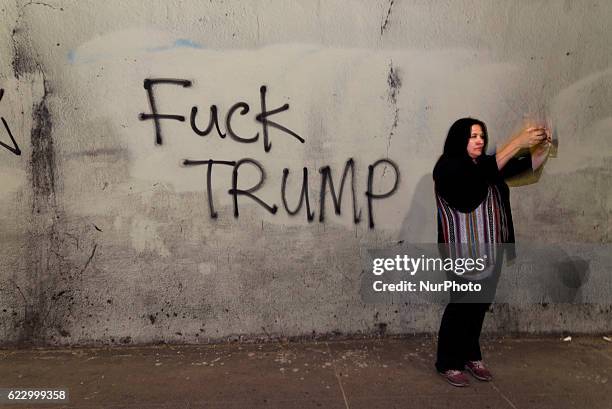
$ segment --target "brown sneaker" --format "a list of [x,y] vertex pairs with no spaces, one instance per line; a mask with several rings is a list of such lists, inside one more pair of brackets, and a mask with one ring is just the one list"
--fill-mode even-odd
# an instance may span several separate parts
[[452,385],[458,387],[466,387],[470,385],[468,377],[461,371],[451,369],[444,372],[438,372]]
[[482,361],[468,361],[465,367],[476,379],[483,381],[491,381],[493,378],[491,373],[484,365]]

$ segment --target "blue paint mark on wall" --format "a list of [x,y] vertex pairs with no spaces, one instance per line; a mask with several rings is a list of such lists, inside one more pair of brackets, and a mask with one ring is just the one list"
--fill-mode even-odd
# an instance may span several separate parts
[[196,43],[191,40],[187,39],[177,39],[174,44],[175,47],[186,47],[197,48],[199,49],[204,48],[201,45]]
[[164,51],[176,48],[190,48],[201,49],[205,47],[189,39],[180,38],[174,41],[173,45],[150,48],[146,50],[150,52],[155,52]]
[[68,61],[72,64],[74,64],[76,57],[75,52],[74,50],[70,50],[67,55],[67,57]]
[[[178,48],[184,48],[203,49],[204,47],[200,44],[197,43],[192,40],[183,38],[180,38],[175,40],[172,44],[156,47],[146,49],[147,52],[156,52],[165,51]],[[67,59],[70,64],[74,64],[78,61],[79,63],[83,63],[90,62],[97,60],[100,56],[99,55],[94,58],[84,59],[79,54],[78,56],[76,50],[70,50],[67,54]]]

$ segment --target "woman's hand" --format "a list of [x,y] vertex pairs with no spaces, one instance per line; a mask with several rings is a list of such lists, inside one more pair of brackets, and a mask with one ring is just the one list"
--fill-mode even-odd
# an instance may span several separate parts
[[536,170],[543,165],[547,158],[552,144],[552,134],[549,129],[545,128],[545,138],[539,143],[535,145],[530,148],[532,160],[532,169]]
[[515,144],[520,148],[531,148],[544,142],[550,139],[549,133],[545,127],[524,127],[514,139]]
[[[542,165],[548,154],[551,141],[551,133],[548,128],[539,126],[525,126],[519,133],[512,137],[508,143],[501,149],[496,152],[496,159],[499,170],[502,170],[508,161],[522,149],[525,148],[532,150],[532,160],[533,170]],[[534,160],[534,150],[535,152],[535,163]]]

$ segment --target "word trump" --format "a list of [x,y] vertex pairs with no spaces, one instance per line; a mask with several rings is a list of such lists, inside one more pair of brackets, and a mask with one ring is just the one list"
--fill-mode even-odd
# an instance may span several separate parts
[[[224,165],[233,167],[232,178],[232,186],[227,193],[233,197],[234,216],[239,218],[238,196],[245,196],[254,201],[272,214],[276,214],[279,207],[275,204],[270,205],[253,193],[263,186],[265,179],[265,171],[262,165],[253,159],[245,158],[238,161],[199,160],[186,160],[182,163],[187,166],[202,165],[207,165],[207,188],[208,202],[211,218],[217,218],[217,213],[213,204],[212,171],[214,165]],[[374,227],[373,200],[386,198],[396,191],[398,183],[399,171],[394,163],[386,159],[381,159],[368,167],[367,189],[365,193],[367,204],[369,224],[370,229]],[[340,187],[337,194],[329,166],[323,167],[318,170],[321,175],[321,183],[319,199],[319,222],[324,222],[325,216],[327,189],[328,184],[336,215],[341,215],[342,199],[347,176],[351,171],[351,191],[353,215],[353,220],[356,225],[361,221],[361,210],[358,210],[354,179],[354,159],[348,159],[340,183]],[[306,210],[306,217],[309,222],[313,220],[315,215],[311,210],[308,183],[308,169],[304,166],[301,191],[297,207],[293,210],[289,207],[286,195],[287,179],[290,173],[288,168],[284,168],[280,192],[281,198],[284,208],[289,215],[297,215],[305,202]],[[395,171],[395,178],[393,187],[389,191],[382,193],[374,193],[374,170],[382,164],[390,165]],[[252,164],[258,171],[260,177],[258,183],[248,189],[238,188],[239,170],[243,164]]]

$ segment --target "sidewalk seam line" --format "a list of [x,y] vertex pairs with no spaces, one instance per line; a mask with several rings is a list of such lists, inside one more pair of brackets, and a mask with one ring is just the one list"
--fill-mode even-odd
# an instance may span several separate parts
[[342,383],[339,375],[338,374],[335,363],[335,360],[328,343],[326,341],[326,345],[329,355],[330,353],[330,357],[335,376],[338,382],[339,386],[346,408],[346,409],[350,409],[349,406],[348,402]]
[[611,361],[612,361],[612,357],[608,355],[607,351],[599,350],[597,349],[596,351],[598,352],[607,359]]
[[501,391],[492,381],[491,384],[491,385],[493,389],[497,391],[500,396],[514,409],[518,409],[516,405],[503,393]]

